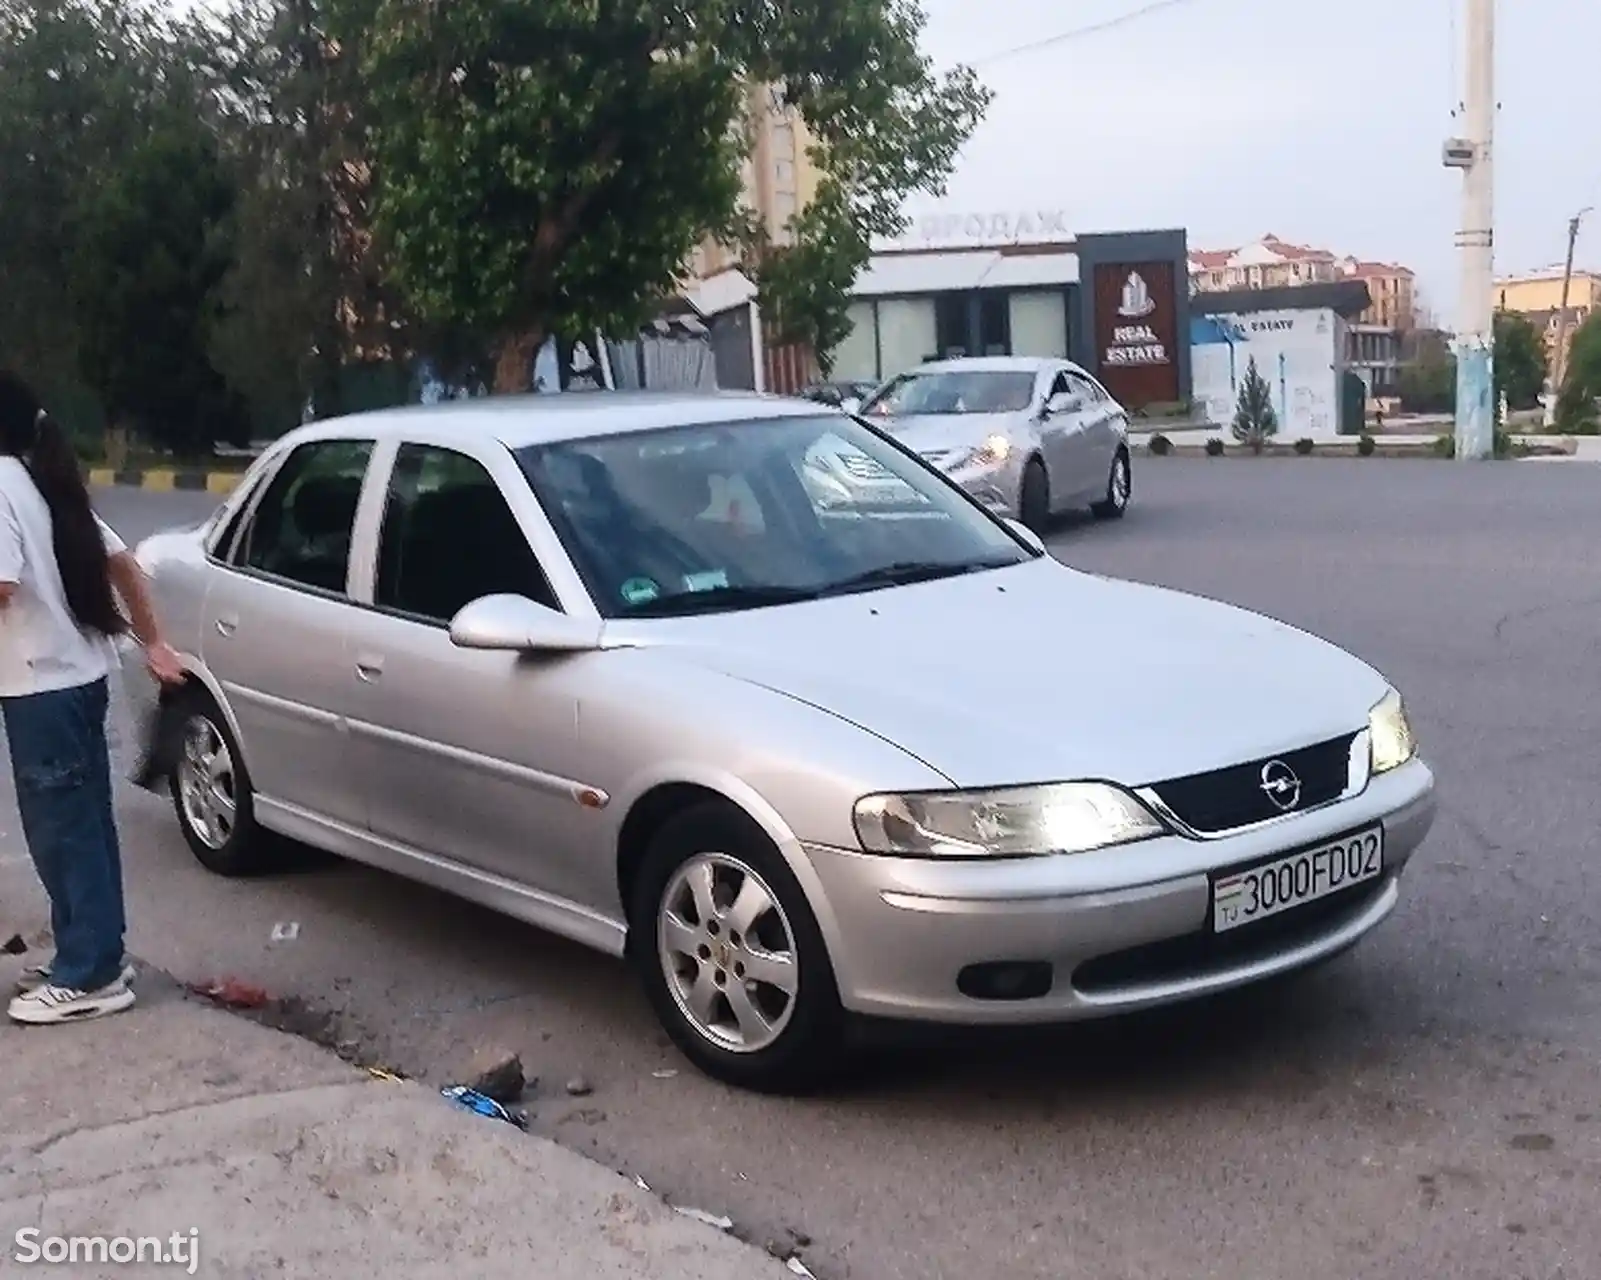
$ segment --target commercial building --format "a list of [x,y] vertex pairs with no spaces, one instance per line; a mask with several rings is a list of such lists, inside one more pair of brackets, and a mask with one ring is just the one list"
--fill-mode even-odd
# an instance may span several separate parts
[[1223,425],[1232,422],[1242,385],[1252,360],[1271,391],[1280,440],[1327,440],[1359,430],[1364,413],[1365,388],[1351,385],[1354,373],[1348,361],[1350,325],[1372,305],[1367,283],[1360,280],[1338,280],[1325,283],[1201,294],[1191,300],[1190,340],[1193,347],[1194,404],[1209,421]]
[[1130,408],[1181,402],[1190,396],[1189,293],[1186,283],[1187,240],[1184,230],[1069,235],[1060,211],[989,214],[936,214],[917,220],[900,240],[880,246],[853,288],[850,333],[832,354],[831,376],[843,380],[883,380],[930,359],[969,355],[1021,355],[1071,358],[1096,374]]
[[1330,284],[1344,280],[1359,280],[1367,286],[1369,302],[1362,314],[1351,318],[1346,330],[1348,346],[1344,361],[1363,381],[1368,393],[1378,398],[1397,394],[1405,342],[1417,325],[1415,274],[1404,266],[1338,255],[1330,250],[1294,244],[1269,233],[1249,245],[1226,250],[1192,252],[1189,259],[1190,286],[1195,293],[1221,293]]

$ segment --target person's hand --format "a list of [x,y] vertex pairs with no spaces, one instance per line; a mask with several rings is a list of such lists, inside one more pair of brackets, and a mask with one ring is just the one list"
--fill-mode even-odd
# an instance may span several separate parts
[[145,656],[148,669],[153,677],[162,684],[180,684],[185,678],[185,671],[181,659],[175,650],[165,641],[158,641],[145,647]]

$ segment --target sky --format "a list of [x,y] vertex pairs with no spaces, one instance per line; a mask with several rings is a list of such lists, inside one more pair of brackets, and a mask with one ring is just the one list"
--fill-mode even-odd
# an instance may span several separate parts
[[[1271,232],[1288,241],[1412,267],[1428,305],[1449,325],[1457,294],[1454,237],[1460,218],[1461,175],[1439,158],[1462,95],[1463,0],[1181,0],[1112,28],[1011,57],[991,55],[1147,8],[1148,0],[921,0],[928,19],[923,48],[939,67],[968,62],[997,96],[965,150],[942,201],[914,198],[907,211],[979,213],[1060,208],[1072,232],[1185,227],[1192,248],[1233,248]],[[1558,265],[1566,252],[1567,222],[1584,205],[1597,206],[1582,230],[1577,264],[1601,268],[1601,8],[1594,0],[1504,0],[1497,5],[1496,270],[1501,274]]]

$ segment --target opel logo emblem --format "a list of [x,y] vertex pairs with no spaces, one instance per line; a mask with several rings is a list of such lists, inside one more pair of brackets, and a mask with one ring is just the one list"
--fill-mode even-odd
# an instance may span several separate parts
[[718,942],[713,949],[715,962],[721,967],[726,968],[731,962],[732,958],[731,949],[726,943]]
[[1288,812],[1299,804],[1302,786],[1301,779],[1287,764],[1280,760],[1273,760],[1262,766],[1260,788],[1272,804],[1281,811]]

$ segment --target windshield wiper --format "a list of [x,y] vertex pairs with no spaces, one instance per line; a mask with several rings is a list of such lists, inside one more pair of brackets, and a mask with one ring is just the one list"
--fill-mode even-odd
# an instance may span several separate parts
[[883,586],[903,585],[958,576],[985,570],[1007,567],[1020,562],[1009,559],[960,563],[913,561],[900,561],[877,567],[832,583],[820,591],[819,595],[835,595],[867,590]]
[[661,617],[784,604],[817,599],[818,589],[776,585],[733,585],[677,593],[646,602],[628,610],[626,617]]

